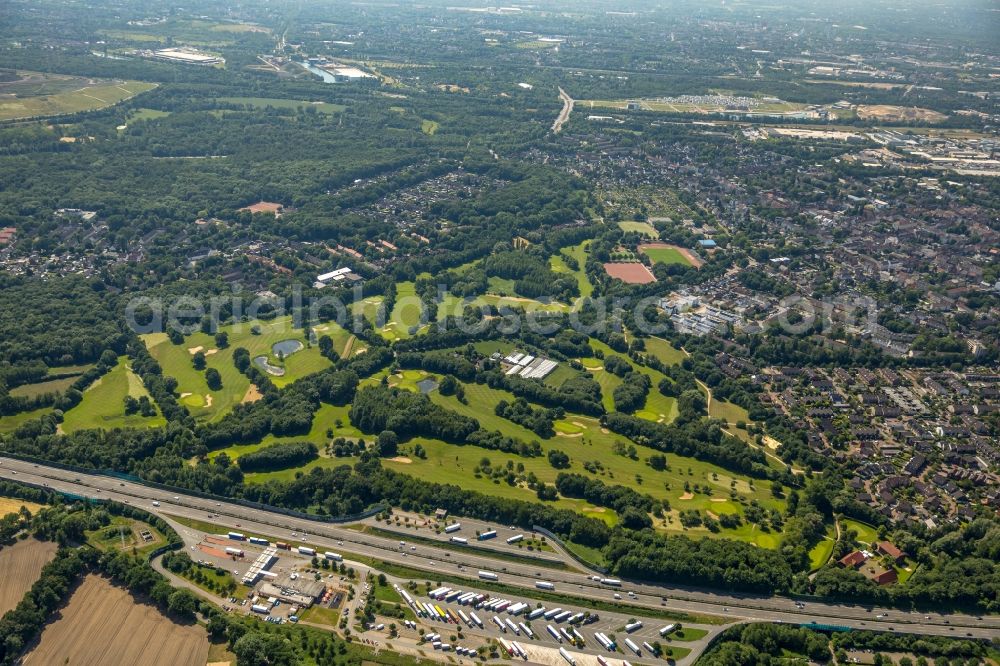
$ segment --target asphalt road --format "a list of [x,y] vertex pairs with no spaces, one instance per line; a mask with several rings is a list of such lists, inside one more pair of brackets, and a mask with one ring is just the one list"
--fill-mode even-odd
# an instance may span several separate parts
[[[537,579],[552,581],[557,592],[610,601],[615,591],[622,595],[622,602],[641,612],[641,608],[658,608],[722,616],[735,620],[830,625],[958,637],[992,638],[1000,636],[1000,617],[917,612],[850,604],[809,601],[801,608],[790,598],[758,596],[627,581],[617,590],[606,588],[579,571],[560,571],[489,558],[485,553],[457,553],[422,544],[411,550],[409,544],[401,548],[397,540],[370,535],[342,527],[286,516],[282,514],[158,490],[106,476],[68,471],[0,457],[0,476],[93,498],[115,499],[163,516],[176,516],[210,521],[242,532],[288,540],[304,541],[318,549],[368,556],[426,571],[430,581],[442,572],[476,578],[478,569],[495,572],[503,584],[534,590]],[[636,598],[629,598],[628,591],[635,592]]]
[[558,90],[560,99],[563,103],[563,107],[553,124],[552,129],[553,133],[559,133],[561,130],[564,123],[567,122],[575,104],[575,101],[560,87]]

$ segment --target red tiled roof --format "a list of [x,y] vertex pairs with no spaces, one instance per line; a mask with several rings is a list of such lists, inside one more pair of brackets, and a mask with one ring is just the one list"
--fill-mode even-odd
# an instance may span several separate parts
[[904,557],[904,553],[892,543],[885,541],[878,542],[878,550],[883,553],[895,559],[900,559]]
[[898,581],[898,575],[894,569],[890,569],[875,576],[874,581],[879,585],[885,585],[895,583]]
[[853,551],[853,552],[842,558],[839,562],[842,566],[856,568],[865,562],[867,558],[861,551]]

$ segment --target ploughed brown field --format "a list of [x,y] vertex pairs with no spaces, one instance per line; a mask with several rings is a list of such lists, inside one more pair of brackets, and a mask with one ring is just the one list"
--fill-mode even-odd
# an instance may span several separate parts
[[204,629],[197,625],[179,625],[163,615],[153,606],[136,602],[129,593],[94,575],[89,575],[73,593],[69,602],[59,613],[56,620],[43,629],[39,643],[22,662],[27,666],[45,666],[60,664],[96,666],[134,664],[146,666],[206,666],[209,644]]
[[43,567],[53,559],[58,548],[57,544],[29,538],[0,549],[0,579],[0,616],[16,607],[25,594],[38,579]]

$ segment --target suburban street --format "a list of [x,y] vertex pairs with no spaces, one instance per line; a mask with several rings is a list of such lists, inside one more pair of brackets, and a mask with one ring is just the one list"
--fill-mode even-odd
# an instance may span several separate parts
[[861,605],[807,601],[800,608],[792,598],[767,597],[627,581],[620,588],[610,589],[590,579],[592,572],[583,572],[574,561],[566,559],[569,570],[548,568],[491,557],[489,552],[471,545],[468,552],[441,549],[427,544],[401,547],[398,540],[366,534],[353,529],[212,500],[155,489],[103,475],[69,471],[0,456],[0,476],[85,497],[125,502],[168,519],[172,516],[207,521],[249,534],[307,543],[319,550],[335,550],[351,560],[351,555],[367,556],[425,571],[429,581],[442,574],[468,577],[473,588],[477,570],[497,572],[500,583],[525,589],[525,597],[530,597],[539,578],[553,582],[558,593],[611,602],[615,591],[640,616],[644,607],[723,616],[735,621],[760,621],[826,625],[958,637],[994,638],[1000,635],[1000,618],[873,607]]

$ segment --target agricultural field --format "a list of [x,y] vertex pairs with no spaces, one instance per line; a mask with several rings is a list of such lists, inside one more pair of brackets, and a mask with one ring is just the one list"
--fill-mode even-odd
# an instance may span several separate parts
[[[146,334],[142,337],[151,354],[161,365],[165,376],[173,376],[177,381],[181,401],[198,420],[213,421],[222,418],[236,404],[253,398],[249,380],[235,368],[232,358],[236,348],[245,347],[253,358],[265,355],[268,366],[284,370],[282,375],[270,374],[271,381],[278,387],[282,387],[302,377],[329,367],[329,361],[321,356],[318,348],[305,342],[303,329],[293,329],[291,317],[287,316],[268,322],[258,322],[259,335],[250,324],[235,324],[219,329],[228,335],[228,347],[217,349],[214,335],[197,332],[186,337],[182,345],[173,345],[165,333]],[[352,355],[366,347],[334,322],[318,323],[312,328],[317,336],[328,335],[333,339],[335,349],[339,355],[349,348]],[[193,356],[199,351],[205,353],[206,367],[218,370],[222,378],[222,389],[215,391],[209,389],[203,372],[195,369],[192,362]],[[303,347],[279,360],[272,346],[285,340],[296,340],[302,343]]]
[[34,117],[55,116],[99,109],[118,103],[154,88],[156,84],[134,81],[122,81],[85,78],[43,73],[21,71],[19,80],[0,83],[0,121]]
[[204,666],[207,661],[209,645],[206,632],[199,625],[180,625],[167,618],[152,606],[139,603],[126,591],[112,585],[102,578],[90,574],[73,593],[68,604],[61,609],[57,619],[43,629],[39,642],[22,661],[27,666],[47,666],[53,664],[142,664],[146,666]]
[[23,507],[33,514],[44,505],[18,498],[0,497],[0,516],[4,516],[13,513],[18,513]]
[[0,616],[15,608],[40,575],[43,567],[54,558],[58,545],[53,542],[45,542],[29,538],[0,549],[0,571],[5,572],[0,578]]
[[70,433],[80,430],[98,428],[102,429],[156,427],[164,426],[166,422],[153,403],[157,412],[156,416],[146,417],[138,413],[125,415],[124,399],[128,396],[135,398],[150,397],[141,379],[128,367],[128,357],[120,356],[116,366],[96,381],[84,392],[82,401],[76,406],[65,413],[61,428],[63,432]]

